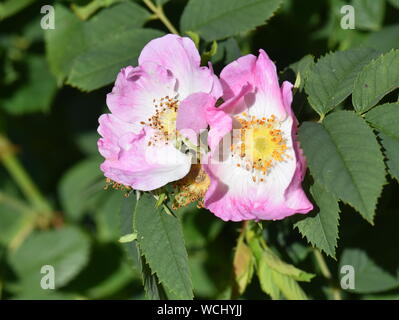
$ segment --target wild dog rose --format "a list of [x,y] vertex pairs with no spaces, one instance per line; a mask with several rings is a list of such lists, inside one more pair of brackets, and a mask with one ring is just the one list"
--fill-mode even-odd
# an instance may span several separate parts
[[[280,89],[275,66],[264,51],[260,50],[259,57],[248,55],[241,57],[224,68],[220,77],[224,93],[223,97],[226,102],[218,108],[214,107],[207,108],[207,116],[210,126],[209,143],[211,150],[208,161],[203,167],[210,177],[211,183],[205,197],[205,207],[222,219],[236,221],[255,219],[276,220],[298,213],[306,213],[313,209],[301,186],[306,169],[306,163],[296,138],[297,121],[291,109],[292,95],[292,85],[285,81]],[[231,143],[223,143],[222,136],[233,138]],[[223,148],[223,159],[219,162],[220,148]]]
[[222,93],[219,81],[210,68],[200,66],[200,56],[194,44],[190,39],[169,34],[160,38],[150,41],[143,49],[138,60],[140,66],[136,67],[129,66],[121,70],[117,77],[113,90],[107,96],[107,105],[111,113],[102,115],[99,119],[98,133],[103,137],[98,140],[99,151],[105,160],[101,165],[101,169],[106,177],[120,184],[144,191],[152,190],[163,186],[172,181],[178,180],[187,175],[191,166],[191,156],[182,152],[177,144],[179,134],[176,129],[191,128],[195,132],[207,126],[206,121],[194,124],[189,120],[214,102]]

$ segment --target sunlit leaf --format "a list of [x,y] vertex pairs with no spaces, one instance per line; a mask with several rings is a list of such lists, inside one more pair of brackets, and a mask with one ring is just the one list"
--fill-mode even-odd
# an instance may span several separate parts
[[362,70],[363,66],[369,62],[372,58],[376,56],[376,52],[371,49],[356,49],[346,51],[331,53],[319,59],[313,68],[310,69],[305,86],[305,90],[309,97],[309,103],[320,115],[324,115],[346,99],[352,92],[355,80],[358,73]]
[[242,32],[249,31],[260,25],[265,24],[268,19],[272,16],[282,3],[282,0],[220,0],[216,1],[210,0],[190,0],[187,5],[181,18],[181,27],[182,31],[193,31],[199,33],[202,37],[208,41],[216,40],[228,37]]
[[160,208],[156,208],[154,199],[148,194],[143,194],[137,206],[136,213],[134,217],[134,229],[137,233],[137,240],[141,251],[149,265],[152,271],[156,273],[161,283],[171,292],[182,299],[192,299],[193,295],[187,253],[185,248],[184,239],[179,219],[178,217],[168,215]]
[[311,193],[315,201],[318,208],[314,214],[309,214],[303,217],[300,221],[295,224],[301,234],[306,237],[309,242],[314,246],[322,250],[327,254],[335,258],[335,250],[337,245],[339,218],[339,207],[337,199],[331,194],[326,191],[321,185],[316,182],[311,188]]
[[346,111],[338,111],[327,116],[322,124],[306,122],[300,127],[299,138],[307,159],[312,176],[327,190],[343,201],[353,206],[368,221],[372,224],[378,197],[380,196],[385,179],[385,169],[380,148],[372,131],[361,117],[352,112]]
[[399,181],[399,127],[398,123],[399,117],[399,103],[393,104],[387,104],[379,106],[372,110],[366,114],[366,120],[371,123],[371,125],[379,131],[385,154],[387,158],[387,163],[391,174]]
[[352,98],[355,109],[361,113],[365,112],[378,103],[385,95],[399,87],[399,50],[393,50],[386,54],[369,63],[361,72],[356,79]]

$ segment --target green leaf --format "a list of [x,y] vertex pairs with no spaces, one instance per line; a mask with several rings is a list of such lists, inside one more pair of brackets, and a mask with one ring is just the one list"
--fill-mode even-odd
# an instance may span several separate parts
[[145,257],[152,271],[156,273],[159,279],[166,289],[182,299],[192,299],[193,297],[191,280],[187,253],[185,247],[183,234],[180,222],[178,218],[167,214],[163,212],[162,208],[156,208],[153,196],[149,194],[143,194],[137,206],[136,213],[134,217],[134,231],[137,232],[139,246],[142,253]]
[[[56,21],[57,24],[55,29],[45,30],[46,50],[47,57],[51,70],[60,82],[67,76],[74,60],[79,54],[83,52],[89,44],[85,42],[84,22],[78,19],[78,17],[62,5],[55,5]],[[68,41],[68,46],[64,46],[66,41]]]
[[257,233],[250,229],[247,229],[246,234],[246,238],[251,249],[256,259],[258,276],[261,284],[262,290],[268,294],[274,299],[278,299],[280,295],[279,292],[281,291],[287,299],[308,299],[297,283],[296,280],[301,281],[309,281],[315,276],[305,272],[281,260],[271,249],[267,247],[263,239],[262,234]]
[[306,82],[305,89],[309,97],[309,102],[313,108],[318,114],[323,116],[347,98],[352,92],[356,76],[369,61],[377,55],[373,49],[363,48],[361,49],[356,49],[331,53],[319,59],[313,68],[309,72],[308,78]]
[[372,48],[382,54],[392,49],[399,49],[399,24],[387,26],[377,32],[373,32],[368,35],[362,45],[363,46]]
[[385,154],[387,158],[387,165],[389,169],[390,174],[398,181],[399,181],[399,141],[397,138],[393,138],[382,133],[379,135],[382,141],[382,144],[385,150]]
[[26,240],[9,258],[10,264],[24,285],[32,286],[37,289],[40,289],[40,281],[43,276],[41,273],[41,268],[46,265],[54,266],[55,280],[55,287],[58,288],[63,286],[71,280],[81,271],[88,261],[90,242],[86,234],[74,227],[65,227],[58,230],[35,232],[29,236]]
[[[209,214],[204,214],[203,210],[199,210],[192,203],[191,210],[187,212],[189,213],[184,215],[183,224],[186,247],[190,250],[190,249],[195,250],[206,247],[210,243],[215,240],[220,233],[224,226],[223,221],[219,219],[215,219],[213,215]],[[188,206],[183,209],[190,208]]]
[[355,24],[357,29],[372,30],[377,30],[381,28],[384,17],[385,11],[385,1],[365,0],[353,0],[353,6],[355,10],[355,14],[356,20]]
[[[151,270],[144,256],[143,257],[138,244],[137,239],[131,242],[121,244],[125,250],[133,268],[139,272],[140,272],[142,281],[146,295],[149,299],[155,300],[164,299],[166,295],[165,291],[158,279],[157,275]],[[142,197],[139,198],[137,194],[131,193],[130,196],[123,201],[120,211],[120,221],[121,235],[130,234],[137,234],[133,228],[133,222],[138,210],[139,206],[138,207],[139,202],[148,201],[153,199],[145,199]],[[154,203],[151,200],[150,203]]]
[[142,256],[141,258],[140,256],[142,268],[141,270],[143,286],[147,297],[152,300],[158,300],[165,299],[162,286],[160,283],[158,278],[156,274],[152,272],[147,263],[144,256]]
[[361,113],[365,112],[378,103],[385,95],[399,87],[399,50],[392,50],[392,51],[380,57],[366,65],[355,81],[353,96],[352,95],[353,104],[357,112]]
[[295,86],[297,87],[301,90],[303,89],[311,70],[314,66],[315,64],[314,60],[314,56],[310,55],[307,55],[297,62],[290,65],[289,68],[293,70],[295,73],[299,82],[300,83]]
[[[134,233],[133,226],[133,218],[136,212],[137,204],[137,197],[135,193],[131,193],[129,197],[123,200],[120,208],[120,212],[119,216],[120,220],[120,235],[122,236],[128,234]],[[133,242],[121,244],[125,250],[133,268],[141,272],[142,265],[141,264],[141,255],[137,245],[137,241],[133,241]]]
[[181,18],[181,31],[193,31],[199,33],[205,40],[209,41],[221,39],[254,29],[256,27],[265,24],[266,20],[272,16],[282,3],[282,0],[220,0],[216,1],[210,0],[190,0],[185,9]]
[[266,262],[265,256],[262,256],[262,257],[258,263],[257,268],[257,273],[261,287],[262,290],[267,294],[274,300],[276,300],[280,299],[280,290],[278,286],[276,284],[273,279],[273,271],[268,265]]
[[228,39],[218,42],[218,50],[215,55],[211,58],[212,63],[215,64],[220,62],[224,62],[224,64],[227,64],[237,59],[241,56],[241,51],[236,39],[232,38],[228,38]]
[[[340,271],[343,265],[353,266],[355,279],[354,284],[355,288],[353,290],[349,289],[347,290],[358,293],[372,293],[386,291],[394,288],[399,287],[399,274],[393,275],[389,273],[373,261],[366,252],[360,249],[350,248],[346,248],[343,253],[340,259]],[[340,277],[344,276],[340,273]]]
[[66,172],[60,183],[59,190],[61,203],[68,218],[76,221],[82,218],[83,215],[88,208],[91,202],[89,200],[101,191],[104,192],[103,188],[105,184],[103,174],[99,168],[101,160],[97,157],[92,157],[79,163]]
[[308,298],[304,291],[301,288],[297,282],[292,278],[286,275],[280,273],[272,269],[271,270],[272,274],[272,278],[276,285],[287,299],[292,300],[307,300]]
[[[115,218],[120,211],[121,206],[124,198],[125,198],[123,193],[116,190],[105,192],[101,189],[97,195],[98,197],[98,201],[96,201],[96,196],[93,202],[94,219],[96,224],[97,236],[100,241],[108,242],[120,240],[120,221]],[[88,202],[92,202],[91,200]]]
[[79,133],[74,139],[80,151],[86,155],[98,155],[98,151],[97,142],[99,138],[99,134],[95,131],[89,131],[87,132]]
[[137,59],[143,47],[151,40],[164,35],[160,31],[148,29],[134,29],[122,33],[118,33],[104,41],[90,48],[83,54],[76,58],[67,81],[70,85],[75,86],[84,91],[90,91],[99,88],[112,82],[116,79],[117,73],[125,66],[137,64]]
[[243,241],[239,241],[235,250],[233,262],[235,280],[238,288],[238,292],[240,295],[244,293],[246,288],[252,279],[254,268],[254,258],[252,253],[250,249]]
[[349,111],[337,111],[327,116],[322,124],[306,122],[300,127],[299,137],[313,177],[328,191],[332,193],[338,198],[354,207],[368,222],[373,223],[376,205],[379,196],[385,181],[385,169],[380,148],[372,131],[362,119],[354,113]]
[[238,59],[241,55],[241,51],[236,39],[232,38],[229,38],[219,44],[220,51],[224,51],[224,63],[227,64],[232,62]]
[[298,281],[302,281],[309,282],[315,275],[306,272],[297,268],[296,267],[281,260],[269,247],[264,248],[262,260],[272,269],[280,273],[288,276]]
[[312,250],[312,248],[302,241],[296,241],[286,245],[286,252],[289,258],[292,262],[295,266],[296,265],[302,262],[311,254]]
[[56,80],[52,75],[44,58],[40,56],[30,56],[25,60],[26,64],[26,70],[24,74],[25,78],[17,90],[13,91],[9,97],[1,100],[3,108],[8,112],[15,115],[49,110],[51,103],[56,92]]
[[30,229],[34,223],[34,217],[30,214],[24,214],[18,211],[17,209],[10,206],[7,206],[3,198],[4,196],[0,194],[0,247],[2,245],[6,246],[22,232]]
[[374,109],[370,111],[366,114],[366,120],[371,123],[371,125],[379,131],[379,135],[382,141],[382,144],[385,150],[385,154],[387,158],[387,164],[389,168],[391,175],[399,181],[399,128],[398,124],[399,114],[399,106],[398,102],[393,104],[387,104],[379,106]]
[[311,188],[310,191],[317,205],[319,210],[315,215],[309,214],[304,217],[294,225],[304,237],[305,236],[310,243],[335,259],[335,249],[337,245],[339,218],[339,211],[340,211],[337,199],[323,188],[317,181]]
[[125,287],[132,283],[133,280],[137,280],[137,274],[132,271],[125,258],[126,258],[122,249],[116,242],[100,242],[94,244],[91,253],[91,258],[88,264],[68,285],[65,291],[70,292],[75,292],[88,299],[112,299],[113,295],[116,294]]
[[17,13],[35,1],[33,0],[17,0],[19,1],[13,0],[7,0],[1,3],[0,4],[0,20],[2,20],[13,15]]
[[[50,29],[45,31],[46,48],[48,60],[52,71],[57,77],[61,81],[68,76],[75,61],[80,56],[93,52],[93,47],[101,51],[97,52],[103,57],[111,52],[118,50],[124,52],[124,45],[120,48],[109,49],[108,45],[118,44],[116,39],[124,38],[128,41],[132,40],[131,31],[140,27],[146,22],[150,15],[147,10],[139,5],[132,2],[123,2],[102,10],[88,21],[82,21],[68,9],[61,5],[55,5],[56,19],[56,28],[52,30]],[[126,43],[127,47],[131,48],[135,46],[130,43]],[[110,82],[112,81],[115,74],[109,76]],[[134,59],[135,52],[130,53]],[[68,46],[64,46],[67,41]],[[100,58],[97,62],[101,62]],[[145,33],[143,38],[146,38]]]

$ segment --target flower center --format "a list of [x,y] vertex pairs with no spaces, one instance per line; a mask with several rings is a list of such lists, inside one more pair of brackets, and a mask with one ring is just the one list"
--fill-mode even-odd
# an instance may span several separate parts
[[155,108],[155,112],[153,116],[148,119],[148,122],[141,122],[141,124],[149,126],[156,130],[156,134],[152,142],[153,143],[160,141],[165,141],[167,145],[168,142],[176,138],[176,122],[177,112],[179,104],[177,97],[172,98],[168,96],[158,99],[154,99],[153,101]]
[[233,155],[238,160],[237,166],[254,173],[252,178],[254,182],[258,181],[263,182],[266,175],[276,163],[284,161],[288,156],[286,153],[287,147],[281,131],[278,127],[279,123],[274,115],[269,118],[265,118],[259,119],[253,116],[249,117],[245,112],[242,115],[235,118],[240,123],[241,127],[234,138],[232,147]]
[[191,167],[190,172],[182,179],[176,182],[174,186],[177,190],[175,197],[175,201],[173,207],[176,209],[180,207],[185,206],[193,202],[198,201],[197,207],[203,207],[203,199],[208,188],[210,184],[210,178],[202,168],[201,164],[193,164]]

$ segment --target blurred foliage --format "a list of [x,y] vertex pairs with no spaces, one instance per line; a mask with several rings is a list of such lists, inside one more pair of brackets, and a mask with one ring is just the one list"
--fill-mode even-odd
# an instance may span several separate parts
[[[106,110],[105,99],[120,68],[127,65],[136,65],[138,55],[148,40],[170,32],[142,1],[89,0],[61,1],[4,0],[0,4],[0,151],[3,162],[0,175],[0,298],[8,299],[105,299],[183,298],[306,299],[399,299],[399,264],[398,245],[399,209],[397,203],[399,171],[398,97],[399,61],[399,47],[399,2],[395,0],[245,0],[158,0],[154,2],[182,34],[196,38],[204,60],[211,60],[217,73],[227,64],[243,54],[254,53],[262,47],[276,63],[282,78],[299,81],[293,107],[300,122],[307,121],[301,128],[302,143],[308,158],[312,176],[307,178],[307,191],[318,208],[304,220],[294,217],[276,222],[241,224],[221,221],[205,210],[190,206],[168,215],[163,210],[170,199],[157,208],[151,195],[131,193],[127,199],[123,192],[104,187],[105,181],[98,167],[101,161],[96,148],[98,116]],[[357,269],[354,290],[341,290],[339,284],[342,265],[353,265]],[[356,29],[342,30],[340,7],[352,3],[356,11]],[[40,289],[41,269],[42,265],[54,265],[56,290]],[[42,4],[55,7],[55,29],[43,30],[40,25]],[[391,176],[384,177],[383,159],[378,142],[382,143]],[[321,162],[334,161],[335,171],[327,176]],[[347,116],[352,93],[353,104],[358,115]],[[365,94],[365,83],[375,85],[374,95]],[[378,104],[389,104],[375,108],[364,116],[364,112]],[[133,241],[123,243],[119,242],[121,235]],[[373,226],[360,216],[349,204],[353,205]],[[360,151],[350,147],[354,145],[367,146]],[[346,133],[333,131],[340,125]],[[309,242],[324,251],[321,255]],[[336,151],[346,149],[344,157]],[[378,132],[378,140],[374,137],[373,130]],[[353,163],[359,157],[365,161]],[[315,123],[321,117],[324,123]],[[347,177],[338,181],[337,176]]]

